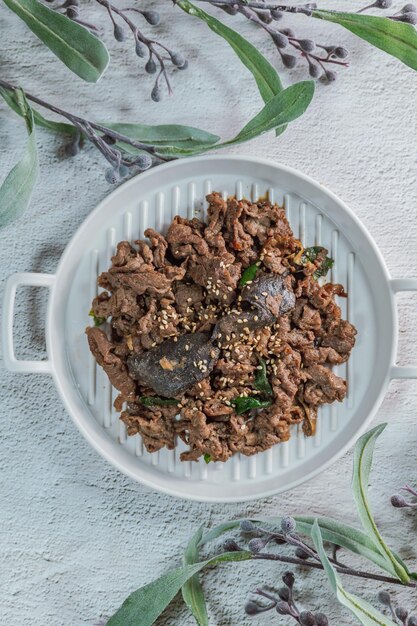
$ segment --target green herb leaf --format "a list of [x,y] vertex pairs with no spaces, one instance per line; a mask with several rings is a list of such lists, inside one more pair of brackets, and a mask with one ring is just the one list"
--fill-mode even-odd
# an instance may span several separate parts
[[252,409],[266,408],[272,405],[272,400],[266,400],[262,401],[254,397],[239,396],[232,400],[232,404],[234,404],[236,408],[236,413],[239,415],[244,413]]
[[260,263],[259,261],[258,261],[253,264],[247,267],[243,272],[239,280],[239,287],[243,287],[244,286],[249,282],[253,281],[258,271]]
[[37,0],[4,0],[5,4],[17,15],[21,18],[32,31],[70,70],[83,79],[89,82],[97,82],[109,63],[109,53],[100,39],[93,35],[84,27],[78,24],[67,17],[47,7]]
[[279,126],[287,124],[303,114],[311,102],[314,92],[314,81],[303,81],[294,84],[282,91],[271,99],[263,108],[239,133],[235,138],[215,145],[196,146],[192,149],[175,148],[174,146],[165,147],[161,147],[156,150],[156,154],[163,156],[180,157],[184,157],[244,142],[254,138]]
[[314,544],[329,580],[331,586],[339,602],[353,613],[360,621],[363,626],[395,626],[394,622],[380,612],[367,602],[357,596],[346,591],[343,587],[335,570],[332,566],[324,550],[323,541],[318,522],[316,520],[313,525],[311,535]]
[[209,464],[212,460],[212,456],[210,454],[206,453],[205,453],[203,457],[205,462],[207,463],[205,464]]
[[[198,574],[194,574],[182,587],[182,594],[184,601],[196,620],[199,626],[209,626],[207,610],[204,594],[199,578]],[[188,544],[184,554],[183,561],[183,565],[191,565],[199,562],[199,547],[204,527],[200,527],[193,536]]]
[[267,377],[267,372],[266,363],[264,359],[259,359],[259,366],[263,369],[258,369],[255,378],[254,385],[256,389],[268,395],[272,395],[273,391],[272,387]]
[[285,125],[299,117],[305,112],[312,100],[314,93],[315,86],[314,81],[309,80],[296,83],[285,89],[268,101],[262,110],[240,131],[236,137],[220,145],[231,145],[241,143],[254,138],[274,128]]
[[[227,41],[242,62],[252,74],[257,84],[261,96],[265,103],[270,100],[283,89],[282,83],[276,71],[269,61],[260,53],[258,49],[238,33],[187,0],[177,0],[177,5],[188,14],[197,17],[206,23],[213,32]],[[286,130],[284,126],[275,130],[277,136]]]
[[94,312],[92,308],[89,313],[89,316],[92,317],[94,322],[94,326],[98,327],[102,325],[102,324],[106,322],[107,318],[103,317],[97,317]]
[[[175,124],[167,125],[169,124],[149,126],[140,124],[128,123],[116,123],[102,122],[101,124],[106,127],[137,141],[155,146],[175,146],[187,149],[191,149],[196,146],[213,145],[219,141],[220,137],[206,131],[193,127]],[[135,150],[132,146],[126,145],[126,149]]]
[[372,514],[368,498],[368,487],[374,448],[376,440],[386,427],[386,422],[376,427],[363,435],[358,441],[355,447],[352,485],[352,489],[358,512],[361,521],[364,529],[375,544],[380,553],[393,568],[396,576],[404,583],[409,582],[410,578],[407,570],[404,565],[393,553],[386,545],[377,527]]
[[25,120],[28,133],[28,141],[22,158],[13,168],[9,173],[0,188],[0,227],[5,226],[23,214],[29,204],[33,189],[36,183],[38,177],[39,169],[33,113],[28,103],[22,90],[19,87],[14,94],[20,113]]
[[252,558],[252,554],[246,550],[237,552],[228,552],[211,558],[202,562],[184,566],[171,571],[149,584],[142,587],[131,594],[107,623],[107,626],[151,626],[176,595],[184,584],[193,576],[206,567],[216,565],[223,562],[248,560]]
[[412,69],[417,70],[417,33],[414,27],[410,24],[392,20],[382,17],[353,13],[330,11],[316,10],[312,12],[313,17],[335,23],[339,24],[351,32],[378,48],[397,58]]
[[[314,246],[306,248],[302,251],[300,259],[302,265],[307,265],[308,263],[312,263],[317,260],[319,254],[326,250],[321,246]],[[320,277],[324,277],[333,266],[334,264],[334,260],[326,255],[321,264],[316,270],[313,274],[313,276],[317,281]]]
[[323,261],[320,267],[314,272],[313,277],[317,280],[321,277],[322,277],[326,276],[329,270],[333,267],[334,263],[334,259],[330,258],[331,257],[326,257]]
[[142,405],[147,406],[171,406],[178,405],[179,401],[175,399],[170,398],[166,398],[155,396],[143,396],[139,397],[139,401]]

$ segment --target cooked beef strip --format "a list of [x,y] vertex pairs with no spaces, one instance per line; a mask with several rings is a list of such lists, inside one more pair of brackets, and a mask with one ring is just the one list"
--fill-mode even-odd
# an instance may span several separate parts
[[[186,443],[188,451],[181,454],[181,460],[197,460],[205,454],[218,461],[224,461],[237,452],[247,455],[255,454],[289,438],[292,424],[301,423],[306,436],[314,434],[318,408],[324,403],[343,400],[347,383],[328,368],[347,360],[355,342],[356,329],[342,317],[334,296],[346,297],[342,285],[320,284],[312,275],[327,253],[323,248],[312,263],[300,266],[303,249],[301,242],[294,238],[282,207],[264,201],[254,202],[208,194],[207,224],[197,219],[174,218],[165,237],[151,228],[145,232],[146,240],[119,243],[110,268],[99,277],[98,284],[105,290],[93,300],[94,315],[109,320],[105,328],[87,328],[90,349],[120,394],[114,403],[131,436],[139,432],[147,449],[152,452],[165,447],[173,449],[176,435]],[[260,359],[264,359],[272,389],[271,406],[237,416],[233,402],[237,396],[264,397],[254,384]],[[144,406],[138,398],[155,394],[165,397],[176,397],[180,406]],[[240,289],[239,280],[245,268],[256,261],[260,266],[253,282]],[[185,344],[194,346],[185,352]]]

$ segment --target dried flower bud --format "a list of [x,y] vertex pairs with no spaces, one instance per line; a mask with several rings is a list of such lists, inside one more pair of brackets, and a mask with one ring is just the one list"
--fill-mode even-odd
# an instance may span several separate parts
[[283,17],[283,13],[277,9],[271,9],[270,12],[272,18],[277,21],[281,19]]
[[328,618],[322,613],[316,613],[315,616],[315,618],[317,626],[329,626]]
[[285,534],[289,534],[294,532],[296,528],[296,523],[295,521],[292,517],[288,516],[281,519],[281,528],[283,533]]
[[339,46],[335,48],[333,54],[337,57],[343,59],[347,57],[349,53],[347,49],[341,46]]
[[114,37],[117,41],[122,42],[126,40],[127,36],[125,29],[120,26],[119,24],[115,23],[113,33]]
[[115,184],[120,181],[120,177],[119,170],[118,168],[108,168],[105,173],[105,177],[106,181],[110,184]]
[[241,549],[237,543],[233,540],[232,539],[228,539],[223,543],[223,547],[225,551],[232,552],[237,551],[241,551]]
[[173,51],[170,55],[171,61],[176,67],[180,67],[184,65],[185,61],[186,60],[182,54],[174,52]]
[[307,560],[310,556],[307,552],[300,547],[297,547],[295,551],[295,555],[300,559],[305,560]]
[[157,71],[157,67],[155,61],[151,58],[150,57],[145,66],[145,71],[149,74],[153,74]]
[[278,594],[280,599],[288,602],[290,598],[290,592],[288,587],[282,587],[278,589]]
[[245,606],[244,608],[245,612],[249,615],[256,615],[261,612],[261,608],[258,604],[253,601],[248,601]]
[[408,505],[407,501],[400,495],[396,494],[398,495],[393,495],[391,498],[391,505],[397,508],[407,507]]
[[316,79],[320,77],[322,73],[322,71],[319,65],[315,63],[310,62],[309,65],[309,73],[312,78],[316,78]]
[[162,98],[162,93],[158,83],[155,83],[155,84],[151,92],[151,99],[155,102],[159,102]]
[[417,13],[413,12],[403,13],[402,15],[395,18],[396,20],[414,25],[417,23]]
[[402,9],[401,8],[401,13],[417,12],[417,6],[409,3],[409,4],[404,5]]
[[276,607],[276,611],[281,615],[291,615],[291,609],[288,603],[283,601],[277,603]]
[[386,9],[392,6],[392,0],[376,0],[374,4],[375,7],[381,9]]
[[138,40],[136,40],[135,51],[137,56],[141,58],[145,57],[148,52],[148,50],[147,46],[140,41]]
[[294,31],[290,28],[285,28],[280,30],[281,33],[289,38],[291,38],[295,37],[295,35]]
[[141,171],[149,169],[152,165],[152,158],[148,153],[144,152],[138,156],[135,160],[134,163]]
[[261,552],[264,548],[267,542],[267,540],[262,538],[254,538],[248,543],[248,547],[251,552],[256,554],[257,553]]
[[269,10],[262,10],[262,9],[256,11],[257,15],[262,22],[266,24],[270,24],[272,22],[272,18],[271,13]]
[[405,608],[401,607],[398,607],[395,611],[396,616],[404,623],[406,622],[408,616],[408,612]]
[[240,529],[244,532],[249,533],[256,532],[257,530],[256,526],[249,520],[242,520],[240,523]]
[[288,54],[281,54],[281,58],[283,63],[286,68],[291,69],[295,67],[297,63],[297,59],[294,55]]
[[286,586],[290,589],[293,587],[295,580],[294,574],[291,572],[287,572],[282,576],[282,580]]
[[330,83],[330,82],[334,82],[337,78],[337,73],[334,71],[330,70],[326,70],[325,75],[326,80]]
[[284,35],[278,31],[274,31],[271,35],[272,38],[275,44],[278,48],[285,48],[288,44],[288,38]]
[[380,591],[378,594],[378,598],[379,602],[385,606],[390,606],[391,600],[390,595],[388,592],[384,591]]
[[315,47],[315,43],[313,40],[309,39],[303,39],[298,42],[302,50],[306,52],[310,52],[314,51]]
[[160,15],[157,11],[153,10],[149,10],[147,11],[142,11],[142,14],[145,19],[150,25],[155,26],[159,24],[160,22]]
[[66,15],[71,19],[76,19],[79,15],[79,7],[73,4],[71,4],[66,10]]
[[183,70],[187,69],[189,64],[187,59],[185,59],[184,63],[182,65],[177,67],[178,70]]
[[305,611],[300,613],[299,619],[299,623],[303,626],[316,626],[316,621],[313,613],[309,611]]

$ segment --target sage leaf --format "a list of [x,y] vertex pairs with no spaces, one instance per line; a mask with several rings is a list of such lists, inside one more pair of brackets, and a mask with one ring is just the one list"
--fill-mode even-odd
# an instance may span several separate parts
[[110,129],[118,132],[134,140],[155,146],[173,145],[185,148],[191,148],[196,145],[211,145],[216,143],[220,140],[219,136],[197,128],[182,125],[172,124],[149,126],[131,123],[113,123],[103,122],[102,125]]
[[385,615],[380,612],[369,603],[344,589],[336,572],[329,560],[324,549],[322,536],[319,525],[316,519],[313,525],[311,533],[311,537],[333,590],[339,602],[353,613],[359,620],[363,626],[395,626],[395,623]]
[[252,558],[252,554],[246,550],[237,552],[227,552],[198,563],[181,567],[171,571],[130,594],[120,607],[107,623],[107,626],[151,626],[173,599],[187,581],[193,576],[206,567],[216,565],[223,562],[248,560]]
[[[213,32],[223,38],[232,48],[244,65],[252,74],[257,84],[261,96],[265,103],[270,100],[283,89],[279,75],[271,64],[259,51],[259,50],[238,33],[187,0],[177,0],[177,5],[189,15],[197,17],[206,23]],[[281,127],[276,130],[277,136],[285,131],[285,127]]]
[[[203,589],[198,574],[194,574],[182,587],[182,594],[184,601],[196,620],[198,626],[209,626],[207,610]],[[183,561],[183,565],[191,565],[199,562],[199,547],[203,532],[203,528],[201,526],[192,537],[188,544],[184,554]]]
[[232,145],[244,142],[254,138],[276,127],[285,125],[299,117],[305,112],[312,100],[314,93],[315,86],[314,81],[309,80],[296,83],[290,86],[269,100],[262,110],[240,131],[236,137],[220,145]]
[[313,17],[327,21],[339,24],[351,32],[378,48],[397,58],[412,69],[417,70],[417,33],[415,28],[410,24],[382,17],[353,13],[318,10],[312,12]]
[[76,75],[88,82],[97,82],[109,63],[109,54],[102,41],[92,34],[84,27],[65,16],[44,5],[37,0],[3,0],[6,5],[19,17],[23,20],[33,33]]
[[22,158],[13,168],[9,173],[0,188],[0,227],[5,226],[22,215],[28,206],[32,192],[37,180],[39,169],[34,121],[32,111],[26,99],[23,91],[19,88],[15,90],[15,97],[22,115],[25,121],[28,133],[28,141]]
[[156,155],[176,157],[176,158],[188,156],[244,142],[256,137],[279,126],[287,124],[303,114],[310,104],[313,97],[315,85],[313,81],[301,81],[290,86],[272,98],[263,108],[238,134],[235,138],[215,145],[196,146],[192,149],[177,148],[173,146],[165,147],[157,147],[156,151]]
[[405,566],[393,553],[386,545],[378,529],[372,514],[368,498],[368,488],[370,472],[372,464],[373,453],[376,440],[386,427],[386,422],[365,433],[358,441],[355,447],[354,456],[354,462],[352,484],[352,491],[356,503],[358,514],[364,529],[368,535],[373,541],[381,554],[392,566],[397,577],[404,583],[409,582],[410,577]]

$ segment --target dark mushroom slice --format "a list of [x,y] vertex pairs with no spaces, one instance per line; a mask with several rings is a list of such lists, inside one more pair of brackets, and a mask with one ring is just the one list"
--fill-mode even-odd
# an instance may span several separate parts
[[191,333],[179,336],[177,341],[170,339],[165,341],[158,346],[145,352],[130,356],[127,361],[130,374],[140,385],[151,389],[160,396],[172,398],[181,394],[186,390],[209,375],[218,359],[219,349],[213,345],[209,333]]
[[244,287],[241,294],[243,302],[249,303],[252,307],[258,311],[258,315],[262,320],[261,326],[265,324],[272,325],[279,316],[283,315],[293,308],[294,308],[296,299],[292,290],[287,287],[282,277],[272,274],[265,274],[255,279],[252,283]]

